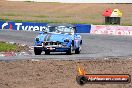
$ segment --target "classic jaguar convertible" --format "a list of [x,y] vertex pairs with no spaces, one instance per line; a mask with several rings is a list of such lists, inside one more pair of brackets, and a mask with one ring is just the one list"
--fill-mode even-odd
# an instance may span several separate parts
[[41,55],[42,51],[44,51],[47,55],[51,53],[49,52],[66,52],[67,55],[71,55],[74,51],[77,54],[79,54],[81,50],[82,40],[80,35],[76,33],[76,27],[70,24],[48,24],[45,30],[45,31],[39,33],[39,35],[35,38],[34,43],[35,41],[34,50],[35,55]]

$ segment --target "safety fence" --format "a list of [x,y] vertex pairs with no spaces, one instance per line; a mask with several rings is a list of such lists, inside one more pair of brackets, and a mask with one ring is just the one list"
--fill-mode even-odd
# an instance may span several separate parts
[[[111,25],[98,25],[82,24],[73,24],[76,28],[77,29],[77,33],[83,33],[98,34],[104,34],[119,35],[132,35],[132,26],[127,26]],[[49,23],[45,23],[29,22],[8,22],[0,21],[0,29],[3,30],[9,29],[10,30],[18,30],[33,31],[44,31],[46,29],[46,25]]]

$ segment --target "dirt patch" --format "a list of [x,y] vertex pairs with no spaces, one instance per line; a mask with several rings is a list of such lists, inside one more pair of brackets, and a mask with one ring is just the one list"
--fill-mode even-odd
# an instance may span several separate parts
[[128,84],[87,84],[83,86],[81,86],[77,84],[75,78],[76,80],[77,71],[77,67],[80,66],[85,67],[87,73],[92,74],[128,74],[132,75],[132,60],[130,59],[123,59],[119,60],[117,59],[113,59],[107,60],[102,59],[98,60],[78,60],[74,61],[70,60],[71,61],[50,60],[38,60],[40,61],[32,60],[18,61],[10,62],[6,62],[4,61],[0,62],[0,87],[3,88],[132,88],[132,83]]
[[18,52],[29,51],[29,46],[25,45],[23,46],[19,44],[15,44],[17,45],[17,49],[13,52]]

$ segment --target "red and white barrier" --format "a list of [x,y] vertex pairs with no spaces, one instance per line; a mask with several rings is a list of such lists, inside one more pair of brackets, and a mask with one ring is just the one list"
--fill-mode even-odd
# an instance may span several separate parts
[[0,57],[5,57],[12,56],[16,56],[16,53],[14,52],[1,52],[0,55]]
[[132,26],[124,26],[110,25],[91,25],[91,29],[90,33],[93,34],[105,34],[118,35],[132,35]]

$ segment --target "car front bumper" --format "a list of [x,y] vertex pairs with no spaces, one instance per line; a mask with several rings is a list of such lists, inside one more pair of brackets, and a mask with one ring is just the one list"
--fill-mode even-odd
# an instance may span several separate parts
[[68,48],[70,47],[65,46],[61,46],[57,45],[59,46],[34,46],[34,48],[37,48],[43,50],[41,51],[45,51],[56,52],[65,52],[70,49]]

